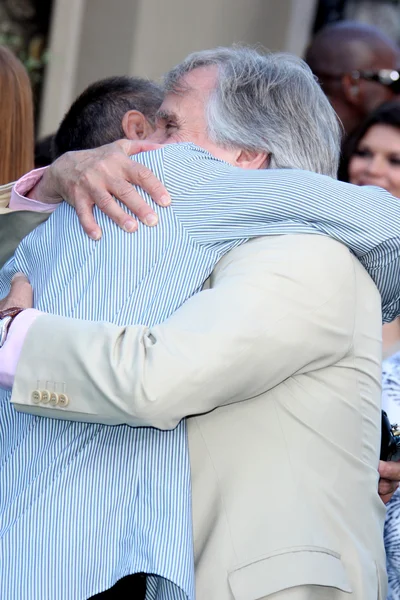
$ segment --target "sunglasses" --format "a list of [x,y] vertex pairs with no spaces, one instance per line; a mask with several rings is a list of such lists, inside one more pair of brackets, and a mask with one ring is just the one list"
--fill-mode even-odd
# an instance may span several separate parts
[[[364,80],[377,82],[389,88],[396,94],[400,94],[400,70],[382,69],[380,70],[355,70],[349,73],[354,80],[364,79]],[[346,73],[336,74],[325,72],[317,72],[316,75],[323,79],[333,79],[340,80]]]
[[370,81],[374,81],[379,83],[389,88],[396,94],[400,94],[400,73],[398,70],[382,69],[375,71],[371,70],[367,70],[353,71],[350,75],[355,79],[362,79]]

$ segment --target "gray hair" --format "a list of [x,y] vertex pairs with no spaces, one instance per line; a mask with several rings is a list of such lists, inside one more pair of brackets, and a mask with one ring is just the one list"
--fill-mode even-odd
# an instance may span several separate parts
[[166,92],[182,90],[182,77],[198,67],[218,66],[218,76],[216,88],[211,94],[206,109],[209,138],[219,146],[267,152],[270,156],[269,168],[298,168],[336,177],[340,153],[341,127],[337,116],[311,71],[304,61],[292,55],[281,53],[270,53],[262,54],[254,49],[246,47],[232,47],[195,52],[167,74],[164,80]]

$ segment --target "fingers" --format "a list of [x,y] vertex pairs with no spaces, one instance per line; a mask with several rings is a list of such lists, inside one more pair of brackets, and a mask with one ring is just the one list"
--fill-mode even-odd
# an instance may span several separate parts
[[[155,212],[136,190],[134,186],[128,181],[120,179],[113,181],[110,186],[109,192],[119,200],[142,222],[148,226],[152,226],[156,225],[158,221],[158,217]],[[119,219],[119,211],[124,211],[116,204],[114,199],[112,199],[118,209],[118,221],[111,214],[111,210],[115,214],[117,214],[115,207],[108,207],[108,198],[104,197],[101,201],[96,201],[97,206],[114,220],[127,231],[133,231],[126,226],[132,227],[133,220],[131,216],[126,214]],[[135,171],[136,174],[135,179],[139,179],[139,174]],[[127,175],[127,179],[130,180],[130,175]],[[156,179],[152,173],[151,176]],[[142,165],[137,165],[141,167]]]
[[383,503],[386,504],[390,501],[393,496],[394,492],[393,493],[386,495],[380,495],[380,497]]
[[4,310],[11,307],[30,308],[33,306],[33,290],[27,278],[21,273],[17,273],[13,278],[11,282],[11,288],[10,292],[6,298],[0,302],[0,310]]
[[[154,202],[161,206],[168,206],[171,202],[170,195],[165,187],[148,168],[131,160],[126,165],[126,170],[125,174],[127,181],[139,186],[150,195]],[[121,197],[121,193],[112,192],[123,203],[144,223],[150,225],[156,224],[146,222],[146,216],[156,214],[149,207],[140,201],[140,197],[134,190],[130,195],[129,191],[124,188],[121,190],[124,197]],[[129,156],[143,152],[162,148],[162,145],[144,140],[120,140],[115,143]]]
[[381,478],[379,481],[378,490],[379,490],[379,494],[383,495],[387,494],[392,493],[399,487],[399,483],[384,479]]
[[167,206],[172,202],[166,189],[163,185],[147,167],[130,160],[125,170],[125,179],[114,179],[110,181],[109,188],[107,192],[99,186],[92,188],[92,199],[99,209],[110,217],[113,221],[127,232],[134,232],[137,228],[137,221],[129,215],[115,202],[114,196],[119,200],[143,223],[148,226],[155,226],[158,222],[158,216],[155,212],[136,190],[133,184],[140,186],[150,195],[155,202],[161,206]]
[[385,504],[389,501],[399,486],[399,483],[383,479],[380,479],[378,488],[378,492],[382,500]]
[[[98,240],[102,237],[102,232],[94,217],[93,209],[96,204],[99,209],[107,215],[120,227],[128,232],[133,232],[137,230],[137,221],[131,216],[126,213],[111,194],[119,195],[124,197],[127,193],[132,192],[133,188],[130,184],[125,181],[112,181],[110,186],[113,191],[109,192],[101,182],[95,177],[93,182],[90,178],[81,178],[80,183],[75,189],[73,202],[77,215],[82,226],[87,235],[94,240]],[[145,202],[136,194],[139,198],[140,202]]]
[[379,473],[382,479],[384,479],[395,482],[400,482],[400,462],[395,462],[391,461],[387,462],[383,461],[379,461]]
[[75,208],[77,215],[82,227],[87,235],[92,239],[96,241],[100,239],[102,235],[101,229],[96,222],[93,213],[93,206],[94,206],[92,202],[88,202],[81,198],[77,198],[75,201]]
[[[159,148],[158,144],[142,141],[121,140],[112,144],[97,149],[68,153],[56,161],[53,166],[54,187],[58,190],[59,194],[76,209],[81,224],[86,233],[94,240],[101,238],[101,230],[96,222],[93,212],[94,204],[120,227],[129,232],[135,232],[138,226],[135,216],[146,225],[153,226],[159,221],[157,215],[136,190],[133,185],[141,187],[161,206],[167,206],[172,201],[166,189],[150,170],[128,158],[129,154]],[[115,200],[115,197],[135,215],[127,214]]]
[[388,461],[390,462],[380,461],[379,464],[379,473],[381,478],[379,481],[378,491],[380,496],[382,500],[385,504],[390,500],[396,490],[398,489],[400,480],[400,462],[396,462]]
[[[172,202],[169,194],[165,187],[147,167],[133,161],[130,161],[130,165],[127,166],[126,178],[130,182],[139,186],[148,193],[151,198],[160,206],[167,206]],[[145,212],[145,207],[141,205],[129,206],[122,198],[118,198],[144,222],[141,217],[142,213],[150,214],[147,209]],[[148,205],[145,206],[149,209]],[[140,214],[136,211],[139,210]]]

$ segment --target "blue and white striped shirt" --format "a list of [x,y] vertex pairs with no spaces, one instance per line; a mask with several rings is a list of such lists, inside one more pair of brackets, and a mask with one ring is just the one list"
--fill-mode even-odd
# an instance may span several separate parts
[[[388,581],[388,589],[387,600],[400,600],[400,555],[399,551],[400,545],[400,489],[393,496],[387,506],[387,511],[384,530],[384,537],[386,554]],[[391,423],[400,423],[400,351],[384,361],[382,367],[382,402],[383,408],[387,413]]]
[[[246,171],[232,167],[190,144],[176,144],[134,158],[149,167],[165,183],[174,200],[171,208],[158,209],[160,220],[157,228],[140,227],[135,235],[126,234],[96,210],[96,217],[105,234],[99,243],[86,238],[73,211],[66,203],[21,243],[15,255],[0,273],[0,298],[8,293],[11,276],[18,270],[27,273],[35,291],[35,306],[43,311],[83,319],[108,321],[119,325],[139,323],[150,326],[163,320],[199,289],[222,255],[248,238],[263,235],[309,233],[329,235],[349,246],[369,271],[381,291],[386,318],[400,313],[400,236],[399,231],[400,203],[378,188],[359,188],[308,172],[289,170]],[[164,432],[149,428],[112,427],[46,419],[16,412],[10,404],[10,394],[0,390],[0,597],[16,600],[83,600],[113,585],[120,578],[134,572],[152,573],[147,597],[161,600],[194,598],[189,465],[184,421],[173,431]]]

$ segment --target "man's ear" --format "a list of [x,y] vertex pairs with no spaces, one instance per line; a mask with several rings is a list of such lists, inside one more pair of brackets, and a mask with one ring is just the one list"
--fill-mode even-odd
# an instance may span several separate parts
[[152,132],[153,134],[153,129],[151,125],[144,115],[140,112],[136,110],[131,110],[126,112],[122,120],[122,128],[127,139],[134,140],[141,140],[146,139]]
[[270,155],[266,152],[255,151],[249,150],[239,150],[235,158],[233,165],[245,169],[260,169],[267,168],[269,164],[270,160]]
[[353,106],[358,107],[363,104],[363,92],[360,79],[355,79],[349,74],[345,74],[342,78],[341,83],[344,96],[347,102]]

